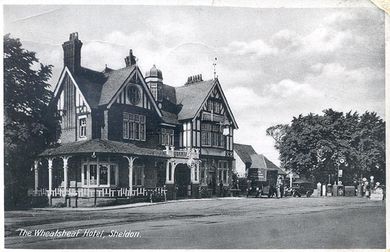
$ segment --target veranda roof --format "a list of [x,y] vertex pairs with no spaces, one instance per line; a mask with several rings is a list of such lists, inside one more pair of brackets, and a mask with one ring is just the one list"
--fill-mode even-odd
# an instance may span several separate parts
[[130,143],[119,142],[115,141],[98,139],[91,139],[93,140],[80,141],[62,144],[57,147],[47,149],[38,156],[53,156],[78,154],[101,153],[121,154],[128,155],[144,156],[163,157],[168,157],[163,150],[140,147]]

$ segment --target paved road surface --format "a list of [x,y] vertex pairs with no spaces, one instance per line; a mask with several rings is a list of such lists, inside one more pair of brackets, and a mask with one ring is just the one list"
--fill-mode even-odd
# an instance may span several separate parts
[[[194,200],[170,202],[156,205],[132,208],[93,211],[65,210],[37,210],[5,212],[5,248],[171,248],[230,248],[293,249],[326,248],[330,249],[353,248],[385,248],[385,203],[381,201],[372,201],[360,198],[286,198],[280,199],[225,198],[221,199]],[[42,229],[46,231],[76,231],[80,228],[80,234],[74,238],[55,238],[35,236],[20,236],[19,228],[31,231]],[[114,238],[108,236],[112,230],[117,232],[130,231],[136,236],[139,231],[139,237],[133,238],[118,237]],[[86,229],[104,232],[102,237],[81,237]]]

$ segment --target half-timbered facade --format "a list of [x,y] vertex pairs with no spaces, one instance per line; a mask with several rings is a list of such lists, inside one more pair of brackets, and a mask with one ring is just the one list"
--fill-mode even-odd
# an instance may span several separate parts
[[119,197],[127,198],[158,195],[172,199],[183,197],[197,197],[214,195],[229,188],[233,164],[233,131],[238,128],[218,79],[204,81],[201,75],[189,77],[184,85],[177,87],[164,84],[162,72],[154,66],[143,75],[137,65],[131,49],[125,60],[125,67],[116,70],[106,67],[101,73],[81,66],[81,50],[82,44],[77,33],[72,33],[69,40],[63,44],[64,54],[64,67],[54,92],[54,101],[61,119],[61,134],[58,146],[46,150],[40,155],[35,164],[35,187],[31,194],[48,196],[50,200],[57,197],[75,197],[88,199],[97,195],[102,198]]

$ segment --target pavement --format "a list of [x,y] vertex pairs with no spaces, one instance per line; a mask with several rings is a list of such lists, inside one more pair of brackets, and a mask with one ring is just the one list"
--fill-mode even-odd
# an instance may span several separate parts
[[[178,248],[240,249],[324,249],[384,249],[386,245],[385,240],[385,202],[354,197],[312,198],[289,198],[280,199],[256,198],[221,198],[171,201],[159,203],[136,204],[95,209],[36,209],[24,211],[5,211],[5,248],[53,248],[57,249],[76,248],[124,248],[140,248],[151,249],[160,248],[173,249]],[[53,236],[64,231],[77,233],[76,237]],[[47,237],[42,236],[46,231]]]

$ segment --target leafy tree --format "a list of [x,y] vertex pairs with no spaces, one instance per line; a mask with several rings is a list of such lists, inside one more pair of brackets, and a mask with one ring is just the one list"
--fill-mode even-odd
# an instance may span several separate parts
[[[360,116],[357,112],[342,113],[329,109],[324,111],[324,115],[309,114],[305,116],[301,115],[294,117],[290,125],[282,129],[286,132],[278,139],[276,146],[280,153],[281,166],[288,170],[291,170],[303,176],[313,178],[324,183],[330,181],[336,181],[338,169],[344,170],[342,180],[344,184],[352,182],[363,176],[366,177],[373,175],[377,181],[385,182],[385,122],[374,112],[366,112]],[[267,129],[267,134],[270,135],[275,129],[281,127],[278,125]]]
[[34,177],[32,169],[33,161],[42,150],[51,144],[56,142],[59,128],[59,121],[55,114],[55,106],[48,106],[52,97],[52,93],[49,89],[50,85],[47,83],[51,76],[53,66],[40,64],[34,52],[29,51],[22,48],[22,44],[19,39],[12,38],[8,34],[3,37],[4,41],[4,123],[5,191],[5,204],[6,208],[12,208],[18,205],[20,201],[24,201],[27,193],[26,189],[32,187],[32,182]]
[[288,125],[283,124],[280,124],[270,127],[266,130],[266,134],[267,136],[271,136],[275,141],[275,148],[278,149],[279,149],[280,143],[281,145],[282,138],[286,133],[286,131],[288,127]]

